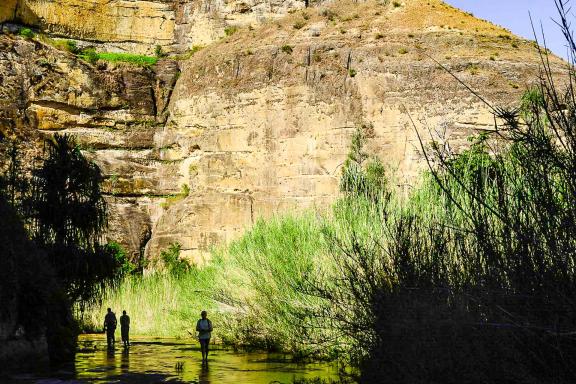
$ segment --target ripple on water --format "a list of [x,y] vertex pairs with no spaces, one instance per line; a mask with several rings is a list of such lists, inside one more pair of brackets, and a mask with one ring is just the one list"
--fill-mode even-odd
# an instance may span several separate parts
[[82,335],[79,340],[79,347],[73,370],[62,370],[15,375],[10,378],[13,383],[39,383],[46,384],[67,383],[157,383],[161,382],[209,384],[222,383],[265,384],[273,382],[290,383],[296,379],[311,378],[337,379],[337,370],[334,365],[325,363],[303,364],[292,363],[284,355],[260,353],[235,352],[214,347],[208,365],[203,365],[200,360],[200,351],[198,343],[192,340],[156,339],[136,338],[128,351],[118,348],[110,352],[106,348],[104,335]]

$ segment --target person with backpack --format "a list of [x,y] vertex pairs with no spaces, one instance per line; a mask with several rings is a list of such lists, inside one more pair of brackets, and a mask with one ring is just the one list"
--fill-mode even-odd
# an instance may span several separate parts
[[104,329],[107,335],[107,344],[109,349],[113,348],[115,341],[115,332],[117,325],[117,320],[115,315],[112,311],[111,308],[107,308],[107,313],[104,320]]
[[200,343],[202,356],[202,362],[207,364],[208,358],[209,348],[209,344],[211,336],[211,333],[213,329],[211,321],[207,317],[207,313],[205,310],[201,312],[201,319],[197,320],[196,330],[198,333],[198,338]]

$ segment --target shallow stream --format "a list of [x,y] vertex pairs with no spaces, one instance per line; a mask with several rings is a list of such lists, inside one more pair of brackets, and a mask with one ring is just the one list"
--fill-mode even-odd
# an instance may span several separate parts
[[212,349],[208,365],[202,365],[199,345],[196,341],[187,340],[145,338],[136,338],[129,349],[124,351],[119,342],[115,350],[107,351],[104,335],[81,335],[74,365],[58,369],[14,374],[9,377],[11,383],[37,383],[41,384],[64,383],[158,383],[166,382],[175,383],[243,383],[247,384],[292,383],[295,379],[336,378],[336,366],[327,363],[299,364],[292,363],[287,356],[276,354],[229,351],[216,346]]

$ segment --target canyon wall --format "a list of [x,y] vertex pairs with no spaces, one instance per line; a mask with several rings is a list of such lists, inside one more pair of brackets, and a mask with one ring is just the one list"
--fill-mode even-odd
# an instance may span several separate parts
[[[432,139],[448,143],[454,152],[464,147],[471,133],[493,129],[494,121],[489,108],[454,79],[453,74],[495,105],[513,105],[537,77],[540,60],[532,43],[436,0],[407,0],[400,4],[381,1],[351,2],[343,0],[302,10],[303,2],[237,2],[60,0],[49,2],[27,0],[30,9],[41,7],[34,15],[45,14],[35,25],[74,38],[105,40],[102,44],[118,44],[120,40],[136,41],[131,49],[148,53],[157,44],[182,52],[196,45],[208,45],[185,60],[168,57],[150,69],[100,62],[93,66],[42,43],[6,35],[0,38],[0,72],[5,90],[0,90],[0,127],[2,131],[37,138],[57,132],[75,134],[89,157],[98,163],[107,178],[103,186],[110,204],[110,239],[118,240],[135,256],[155,257],[173,241],[182,244],[183,255],[200,264],[213,247],[235,238],[260,218],[310,209],[324,210],[337,196],[340,171],[354,131],[362,128],[369,138],[367,150],[383,159],[395,184],[406,191],[425,165],[417,131],[426,146]],[[111,18],[98,23],[70,23],[47,10],[58,3],[75,4],[77,11],[98,5]],[[148,22],[147,30],[130,27],[145,12],[163,23]],[[241,28],[223,39],[225,27],[234,24]],[[551,57],[554,70],[561,74],[563,61]],[[130,22],[122,23],[115,15],[129,15]]]
[[166,52],[183,51],[193,46],[202,46],[207,45],[225,36],[227,28],[246,26],[256,26],[287,14],[287,11],[304,7],[304,2],[300,0],[266,0],[262,1],[250,0],[242,1],[214,0],[32,0],[7,0],[8,4],[0,10],[0,21],[12,20],[37,28],[46,33],[56,36],[99,43],[99,47],[108,50],[152,54],[158,45]]

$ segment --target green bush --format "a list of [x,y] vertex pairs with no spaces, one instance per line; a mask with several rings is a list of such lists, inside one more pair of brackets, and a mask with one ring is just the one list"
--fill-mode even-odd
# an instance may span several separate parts
[[35,34],[30,28],[26,28],[24,27],[19,29],[19,35],[24,37],[28,39],[30,39],[34,38]]
[[224,30],[225,35],[227,36],[231,36],[237,32],[238,31],[238,27],[236,26],[227,26]]
[[81,51],[81,53],[77,56],[89,63],[94,64],[98,61],[99,57],[99,54],[93,48],[89,48]]
[[167,250],[161,252],[160,257],[162,261],[164,266],[168,271],[171,274],[175,276],[181,276],[190,270],[191,266],[187,260],[180,257],[181,245],[177,243],[172,243]]
[[65,49],[69,52],[73,53],[74,54],[78,54],[80,51],[77,45],[76,41],[72,40],[66,40],[65,43]]
[[306,24],[304,20],[298,20],[293,24],[293,28],[298,30],[303,28]]
[[283,45],[281,48],[282,52],[286,53],[287,54],[292,54],[293,50],[293,47],[289,45]]
[[112,254],[118,266],[118,275],[121,277],[133,273],[136,269],[136,265],[131,262],[126,252],[122,246],[118,242],[111,242],[107,243],[105,247],[108,253]]
[[156,45],[155,48],[155,57],[160,58],[166,56],[163,52],[162,46],[160,45]]

